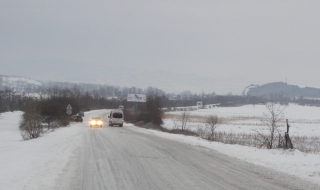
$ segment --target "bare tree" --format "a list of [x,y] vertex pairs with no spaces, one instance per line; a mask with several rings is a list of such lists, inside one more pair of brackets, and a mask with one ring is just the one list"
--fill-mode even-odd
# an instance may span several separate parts
[[265,134],[257,130],[253,129],[258,135],[260,138],[260,142],[264,145],[269,149],[272,149],[274,145],[275,137],[275,133],[278,132],[278,128],[283,124],[285,120],[284,115],[284,111],[286,107],[280,104],[276,104],[272,102],[273,103],[270,103],[266,104],[266,111],[265,111],[260,119],[261,123],[267,126],[268,132],[268,134]]
[[190,112],[186,111],[183,111],[176,121],[175,120],[174,125],[177,127],[175,128],[179,128],[183,131],[186,130],[187,123],[189,122],[190,118]]
[[163,122],[162,118],[163,116],[163,112],[161,109],[162,105],[161,101],[161,97],[159,97],[156,93],[150,92],[152,93],[148,94],[146,102],[144,106],[140,106],[139,109],[138,121],[145,121],[143,122],[148,123],[150,122],[157,126],[159,126],[164,123]]
[[217,129],[218,117],[216,115],[212,115],[208,117],[206,121],[206,126],[209,127],[211,133],[208,138],[210,139],[208,140],[214,140],[214,134],[216,127]]
[[31,101],[26,105],[26,107],[25,112],[22,117],[19,128],[21,132],[21,134],[24,140],[26,140],[39,137],[43,131],[43,127],[41,122],[41,118],[39,114],[38,113],[37,106],[37,102]]

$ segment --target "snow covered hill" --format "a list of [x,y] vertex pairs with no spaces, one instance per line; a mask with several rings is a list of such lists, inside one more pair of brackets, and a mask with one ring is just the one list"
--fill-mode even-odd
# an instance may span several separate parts
[[32,79],[25,77],[16,76],[12,76],[0,75],[0,87],[12,89],[17,92],[24,92],[29,90],[29,91],[35,88],[40,87],[43,85],[42,82]]
[[245,88],[242,94],[244,95],[259,96],[265,96],[269,98],[270,94],[292,98],[298,98],[302,96],[306,98],[320,98],[320,90],[319,88],[309,87],[301,87],[297,85],[288,84],[283,82],[273,82],[275,83],[270,83],[262,85],[251,85]]

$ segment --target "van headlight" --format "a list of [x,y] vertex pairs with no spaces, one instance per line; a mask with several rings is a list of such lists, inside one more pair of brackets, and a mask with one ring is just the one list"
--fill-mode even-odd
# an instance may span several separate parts
[[91,125],[95,125],[97,123],[95,122],[97,121],[94,120],[90,121],[90,123]]
[[97,123],[98,125],[102,125],[102,121],[98,121]]

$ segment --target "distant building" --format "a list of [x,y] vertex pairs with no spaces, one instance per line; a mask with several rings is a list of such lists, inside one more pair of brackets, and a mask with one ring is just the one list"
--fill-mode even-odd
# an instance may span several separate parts
[[204,108],[203,107],[202,101],[198,101],[196,106],[200,109]]

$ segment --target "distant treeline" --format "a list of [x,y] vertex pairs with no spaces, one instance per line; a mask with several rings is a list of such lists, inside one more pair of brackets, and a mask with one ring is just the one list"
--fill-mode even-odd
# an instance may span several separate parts
[[[74,86],[71,88],[63,88],[56,86],[54,86],[49,88],[43,89],[41,93],[37,96],[29,96],[25,93],[18,93],[8,89],[4,89],[0,90],[0,112],[20,110],[24,111],[25,106],[28,101],[42,101],[50,99],[54,99],[63,98],[70,101],[66,101],[64,107],[68,104],[72,102],[75,108],[82,111],[97,109],[113,109],[118,108],[119,105],[123,105],[126,108],[132,108],[143,104],[141,103],[127,102],[126,97],[127,93],[135,93],[139,92],[147,95],[150,94],[156,94],[161,100],[161,106],[165,108],[172,107],[195,106],[198,101],[202,101],[203,105],[210,104],[218,104],[221,106],[237,106],[249,104],[261,104],[269,101],[283,103],[281,104],[296,103],[302,105],[320,106],[320,100],[314,99],[306,99],[302,97],[296,98],[289,98],[282,95],[273,95],[268,98],[264,96],[258,96],[218,95],[214,93],[206,94],[192,94],[188,92],[173,96],[172,94],[166,94],[161,90],[150,87],[144,90],[140,90],[133,87],[129,88],[125,91],[119,92],[122,96],[115,96],[109,97],[99,93],[101,91],[90,91],[83,92],[80,87]],[[126,92],[126,94],[122,93]]]

